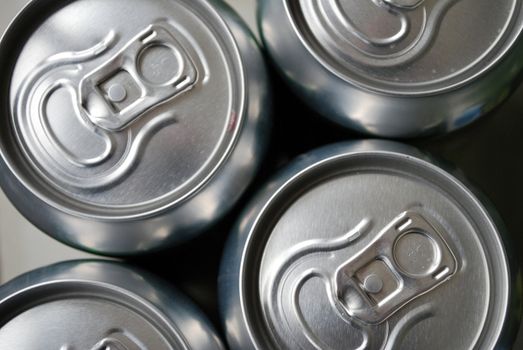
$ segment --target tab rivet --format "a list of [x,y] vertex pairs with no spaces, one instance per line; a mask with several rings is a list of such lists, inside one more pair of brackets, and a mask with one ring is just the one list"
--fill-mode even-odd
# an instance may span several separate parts
[[374,274],[373,274],[364,279],[364,289],[369,293],[373,294],[377,294],[381,292],[384,286],[382,279],[378,276]]
[[120,84],[113,84],[108,90],[108,96],[111,101],[117,103],[124,101],[127,96],[127,92],[124,86]]

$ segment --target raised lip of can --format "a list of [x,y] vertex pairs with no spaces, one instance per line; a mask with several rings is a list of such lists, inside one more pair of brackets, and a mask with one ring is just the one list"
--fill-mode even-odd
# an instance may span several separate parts
[[[227,166],[227,162],[234,152],[240,140],[246,122],[248,110],[247,102],[249,98],[246,91],[247,84],[246,80],[245,63],[237,40],[221,14],[209,2],[199,1],[200,5],[205,7],[216,21],[216,25],[221,27],[223,34],[231,44],[233,61],[238,67],[240,87],[242,96],[240,100],[241,112],[238,113],[240,119],[230,143],[220,160],[208,175],[193,189],[181,197],[172,202],[168,202],[163,198],[159,198],[164,204],[160,206],[133,214],[124,214],[112,215],[103,213],[103,208],[109,208],[113,210],[118,210],[118,206],[99,206],[97,214],[89,213],[85,210],[74,210],[66,205],[62,205],[59,201],[63,201],[65,197],[61,192],[57,192],[53,184],[45,184],[46,190],[51,189],[57,200],[51,200],[50,196],[47,196],[22,175],[22,171],[18,171],[15,161],[10,159],[3,145],[0,145],[0,156],[11,172],[23,186],[39,199],[55,209],[70,215],[82,218],[87,218],[95,220],[118,221],[127,221],[154,216],[182,204],[197,194],[218,176],[223,168]],[[35,7],[44,6],[53,1],[39,0],[31,0],[17,15],[12,21],[0,39],[0,47],[5,47],[5,43],[24,19]],[[69,201],[77,203],[79,208],[87,207],[91,205],[76,201],[67,197]],[[75,0],[63,0],[64,7]],[[139,205],[139,207],[150,206],[149,201]],[[31,162],[26,154],[22,161]],[[123,212],[134,206],[124,206]],[[32,165],[30,169],[38,169]]]
[[489,293],[497,295],[499,304],[507,306],[501,311],[491,305],[488,312],[498,314],[498,326],[491,331],[496,336],[486,339],[484,330],[489,328],[489,319],[486,320],[482,332],[476,342],[488,341],[492,347],[511,340],[506,339],[514,336],[509,329],[512,321],[522,315],[511,315],[511,307],[521,303],[520,296],[510,290],[521,275],[521,271],[510,266],[510,259],[497,226],[496,216],[491,215],[470,188],[465,185],[466,180],[454,176],[454,170],[450,173],[440,167],[437,161],[420,152],[416,148],[389,141],[371,140],[340,143],[320,148],[302,156],[278,173],[266,186],[262,188],[246,208],[228,240],[222,262],[220,273],[219,287],[222,316],[224,324],[230,319],[241,318],[243,330],[236,330],[234,339],[230,333],[226,334],[231,344],[242,342],[241,346],[247,346],[258,349],[263,344],[263,349],[270,342],[269,348],[278,348],[266,326],[257,293],[259,273],[258,269],[264,247],[270,234],[270,228],[277,219],[271,219],[268,212],[279,214],[284,211],[285,203],[292,203],[300,193],[285,197],[288,187],[301,181],[303,176],[330,162],[343,159],[355,155],[376,155],[394,157],[399,156],[424,167],[435,174],[440,181],[443,177],[447,183],[464,196],[466,200],[475,205],[473,209],[495,234],[491,237],[478,236],[484,247],[488,246],[485,239],[490,239],[502,253],[502,257],[496,257],[503,261],[495,272],[502,276],[503,281],[507,288],[494,285],[491,280]]
[[[28,166],[25,162],[15,163],[20,152],[8,127],[0,130],[0,168],[5,174],[0,179],[0,183],[6,195],[20,212],[37,227],[55,239],[78,249],[105,256],[126,256],[148,254],[175,245],[193,238],[202,232],[231,209],[252,181],[261,164],[267,149],[268,135],[270,131],[272,98],[268,85],[267,73],[258,44],[240,17],[225,3],[215,1],[216,8],[233,36],[244,63],[242,69],[246,79],[245,119],[235,147],[229,156],[227,164],[199,191],[181,205],[168,208],[162,211],[130,220],[128,216],[91,216],[69,211],[63,211],[41,199],[17,177],[18,173],[12,172],[18,168],[21,174],[27,172]],[[56,4],[51,0],[33,0],[31,5],[41,12],[49,4]],[[202,211],[201,206],[209,201],[221,204]],[[45,199],[47,187],[41,186]],[[7,55],[7,64],[15,60]],[[35,177],[37,181],[34,185],[38,188],[39,180]]]
[[[26,298],[30,298],[35,295],[42,294],[51,293],[53,296],[37,299],[32,299],[33,306],[61,300],[61,297],[74,298],[90,298],[108,301],[134,311],[143,317],[159,331],[168,332],[174,336],[163,335],[170,342],[178,343],[183,346],[184,340],[176,326],[170,322],[164,314],[155,308],[153,304],[128,291],[123,288],[103,282],[87,281],[72,279],[58,279],[58,280],[39,283],[21,290],[1,300],[0,304],[7,303],[16,303]],[[82,290],[82,292],[73,292],[73,290]],[[142,305],[141,309],[136,305]]]
[[[193,303],[176,289],[149,273],[133,267],[128,267],[118,262],[103,260],[74,260],[55,264],[34,270],[17,277],[0,287],[0,310],[13,310],[7,313],[3,312],[0,318],[0,327],[27,310],[39,305],[68,298],[92,298],[109,301],[139,314],[171,344],[175,344],[185,349],[192,349],[192,340],[187,338],[179,325],[189,319],[193,319],[199,322],[206,337],[208,348],[223,349],[223,345],[211,323]],[[108,275],[103,279],[97,279],[74,270],[74,268],[91,265],[100,269],[109,270],[113,273],[118,273],[121,278],[108,280]],[[16,304],[25,300],[29,301],[22,307],[16,307]]]
[[[515,33],[510,34],[510,40],[505,40],[503,44],[504,48],[497,53],[497,57],[493,60],[485,67],[476,73],[456,83],[437,89],[428,89],[421,91],[414,91],[410,92],[406,91],[396,92],[398,91],[384,89],[352,79],[347,75],[343,74],[336,69],[321,56],[311,45],[306,38],[305,34],[293,19],[293,15],[289,7],[288,0],[261,0],[264,1],[282,1],[287,18],[295,34],[298,38],[300,43],[304,46],[309,54],[324,68],[331,74],[345,82],[361,90],[393,97],[422,97],[438,95],[454,91],[466,86],[483,77],[502,62],[514,49],[518,41],[522,40],[523,36],[523,26]],[[520,7],[523,6],[519,2]],[[515,26],[512,22],[511,26]]]
[[[441,94],[411,97],[398,95],[394,96],[368,91],[349,84],[333,75],[318,62],[299,41],[287,19],[282,0],[259,0],[258,5],[258,25],[262,39],[275,70],[305,104],[322,116],[343,127],[352,129],[364,134],[392,138],[411,138],[446,133],[465,127],[490,111],[508,97],[520,81],[523,66],[519,58],[523,52],[523,40],[519,40],[512,48],[512,52],[507,55],[484,76],[458,89]],[[294,65],[288,58],[290,54],[298,57],[303,72],[297,72]],[[282,27],[278,36],[271,35],[270,28],[277,23]],[[283,48],[289,48],[289,55]]]

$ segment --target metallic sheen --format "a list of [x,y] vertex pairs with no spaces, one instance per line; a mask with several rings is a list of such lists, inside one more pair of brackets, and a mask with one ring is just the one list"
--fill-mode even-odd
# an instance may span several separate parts
[[0,86],[0,103],[3,113],[0,141],[2,187],[18,209],[39,228],[65,243],[100,254],[117,255],[139,254],[190,239],[221,217],[239,198],[257,171],[266,145],[270,101],[264,64],[256,42],[243,22],[222,1],[186,0],[87,0],[65,1],[34,0],[19,14],[3,37],[0,53],[4,78]]
[[374,135],[389,137],[412,137],[451,131],[469,124],[501,102],[511,91],[522,68],[523,43],[520,38],[523,27],[523,4],[521,0],[499,0],[494,7],[489,0],[259,0],[259,18],[264,41],[270,55],[281,72],[298,94],[317,111],[341,125]]
[[98,261],[72,261],[58,264],[36,270],[19,277],[0,287],[0,348],[23,350],[38,349],[77,350],[170,350],[179,349],[216,350],[224,348],[215,331],[206,318],[186,297],[149,274],[117,263]]
[[219,281],[221,309],[231,349],[421,349],[490,350],[511,342],[510,328],[519,318],[520,296],[514,294],[518,277],[510,265],[499,224],[478,199],[462,182],[436,165],[433,160],[411,147],[386,141],[362,141],[328,146],[311,152],[299,158],[273,178],[251,202],[232,233],[225,251]]

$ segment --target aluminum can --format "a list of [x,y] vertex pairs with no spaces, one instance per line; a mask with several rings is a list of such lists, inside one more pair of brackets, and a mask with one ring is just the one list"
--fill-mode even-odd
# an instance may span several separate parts
[[520,39],[523,23],[523,9],[521,0],[498,0],[495,7],[490,0],[302,0],[258,0],[260,26],[266,48],[279,70],[299,96],[319,113],[337,123],[364,133],[393,138],[415,137],[448,132],[469,124],[501,102],[518,83],[522,65],[523,43]]
[[0,287],[0,348],[21,350],[44,349],[77,350],[160,350],[183,349],[214,350],[225,349],[207,318],[185,297],[162,281],[147,273],[115,262],[101,261],[71,261],[53,265],[27,273]]
[[117,256],[143,253],[181,242],[193,237],[226,213],[240,197],[256,173],[266,146],[270,100],[264,63],[256,42],[245,25],[235,13],[221,1],[187,0],[100,0],[56,1],[34,0],[21,12],[8,29],[0,45],[1,70],[4,78],[0,84],[1,105],[0,168],[2,188],[18,209],[36,226],[69,245],[96,253]]
[[248,207],[232,234],[224,253],[219,280],[220,306],[231,349],[419,349],[434,350],[508,349],[513,343],[521,315],[519,270],[509,257],[504,240],[506,236],[494,212],[487,208],[467,186],[414,148],[389,141],[362,141],[332,145],[313,151],[293,162],[263,188]]

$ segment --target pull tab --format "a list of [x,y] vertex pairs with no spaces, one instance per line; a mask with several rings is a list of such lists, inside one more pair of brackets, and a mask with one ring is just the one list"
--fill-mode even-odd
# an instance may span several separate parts
[[91,350],[144,350],[144,348],[123,334],[121,333],[116,333],[106,338],[97,343]]
[[158,23],[150,26],[139,34],[114,56],[94,71],[87,75],[80,83],[80,95],[81,106],[85,111],[92,123],[110,131],[119,131],[154,107],[190,89],[196,84],[198,76],[196,67],[186,51],[167,27]]
[[372,243],[362,252],[340,267],[335,274],[335,290],[342,306],[349,315],[367,324],[378,324],[383,322],[393,314],[408,303],[440,285],[451,278],[457,272],[458,264],[455,256],[441,235],[424,217],[417,213],[408,211],[403,213],[386,226]]
[[416,8],[424,2],[424,0],[383,0],[383,2],[391,6],[398,7],[396,8],[412,9]]

